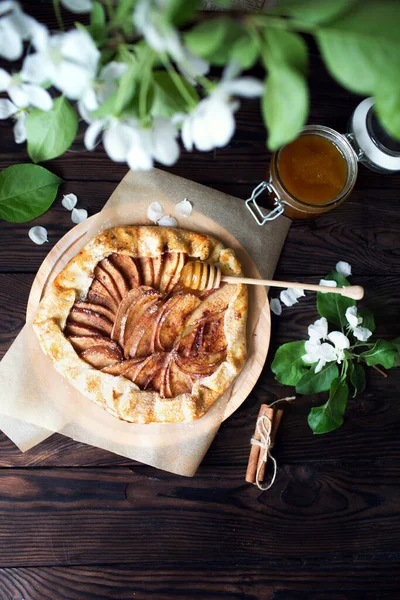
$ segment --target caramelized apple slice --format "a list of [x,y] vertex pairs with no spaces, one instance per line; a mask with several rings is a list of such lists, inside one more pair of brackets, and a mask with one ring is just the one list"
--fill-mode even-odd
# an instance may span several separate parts
[[149,286],[153,286],[154,276],[153,261],[151,257],[141,257],[138,259],[142,276],[143,284]]
[[93,327],[84,325],[79,323],[71,322],[68,321],[64,330],[64,334],[67,336],[87,336],[94,337],[92,336],[98,337],[97,336],[101,335],[101,332]]
[[171,293],[179,282],[181,274],[183,268],[185,263],[186,255],[183,253],[177,253],[178,257],[178,259],[175,270],[172,275],[170,282],[166,290],[166,293]]
[[173,277],[179,262],[179,253],[175,252],[168,252],[163,254],[163,261],[160,280],[159,288],[161,293],[166,293]]
[[132,332],[128,338],[128,327],[130,324],[127,319],[127,327],[124,347],[125,355],[133,358],[138,355],[138,347],[141,340],[146,331],[152,329],[152,322],[156,320],[160,304],[157,299],[152,299],[142,305],[144,308],[140,316],[136,314],[136,310],[142,310],[136,305],[130,310],[135,312],[134,316],[136,323],[131,330]]
[[139,371],[135,377],[134,382],[142,389],[146,389],[151,383],[154,378],[159,372],[161,370],[163,370],[168,360],[168,353],[157,353],[152,355],[143,367]]
[[76,308],[74,305],[70,312],[69,317],[69,324],[74,323],[78,323],[82,324],[86,326],[92,327],[104,334],[110,335],[113,327],[112,322],[103,315],[97,312],[91,310],[80,308]]
[[107,338],[100,335],[92,336],[81,336],[72,336],[68,337],[69,341],[77,351],[83,351],[88,349],[92,347],[100,345],[109,347],[113,349],[118,349],[119,347],[116,343]]
[[146,328],[143,333],[138,344],[136,352],[136,356],[148,356],[154,353],[154,352],[160,348],[156,348],[156,336],[159,326],[159,322],[161,318],[165,308],[165,303],[158,306],[157,312],[153,313],[147,323]]
[[190,327],[200,321],[223,311],[228,307],[229,303],[233,296],[236,286],[231,284],[223,284],[222,286],[209,296],[203,300],[196,310],[194,310],[185,324],[185,326]]
[[86,350],[81,353],[80,357],[91,365],[96,368],[101,369],[108,366],[113,364],[121,360],[122,356],[119,350],[112,349],[106,346],[96,346]]
[[118,308],[118,304],[99,280],[94,279],[89,290],[87,297],[88,301],[94,304],[99,304],[107,308],[115,314]]
[[121,301],[122,297],[112,277],[111,276],[102,265],[104,261],[101,261],[96,267],[94,272],[95,276],[103,285],[117,304]]
[[112,322],[114,321],[115,315],[113,312],[106,307],[102,305],[88,302],[80,301],[75,301],[73,308],[76,308],[88,310],[96,312],[104,316]]
[[109,258],[104,258],[100,264],[103,269],[107,271],[110,276],[113,280],[118,290],[120,297],[124,298],[127,293],[129,289],[124,277],[118,268],[113,263]]
[[176,358],[176,363],[179,368],[189,374],[197,375],[200,374],[204,375],[213,373],[225,357],[225,351],[221,351],[213,354],[205,353],[199,354],[196,356],[182,357]]
[[127,356],[134,356],[130,353],[131,347],[136,347],[137,330],[139,329],[139,336],[143,335],[144,328],[146,324],[148,316],[157,311],[158,307],[157,303],[159,298],[159,294],[150,288],[151,291],[149,291],[143,295],[132,304],[127,314],[124,336],[124,350],[126,358]]
[[204,329],[203,340],[203,345],[202,349],[206,352],[217,352],[226,348],[227,343],[225,333],[225,329],[224,322],[225,312],[223,312],[222,315],[218,315],[215,319],[212,318],[206,321]]
[[117,313],[115,317],[113,328],[111,334],[111,338],[117,341],[122,347],[124,342],[124,336],[128,312],[132,305],[134,305],[141,297],[145,296],[148,291],[153,294],[155,293],[153,289],[146,286],[140,286],[129,291],[128,293],[119,305]]
[[185,322],[190,314],[195,310],[200,303],[199,299],[195,296],[191,294],[187,294],[180,296],[175,296],[168,300],[165,306],[170,305],[161,318],[159,325],[157,339],[157,346],[165,350],[171,349],[175,345],[183,330]]
[[123,360],[119,362],[109,366],[102,369],[106,373],[111,374],[116,376],[123,375],[130,379],[126,374],[130,372],[131,370],[137,368],[138,370],[141,366],[148,358],[146,358]]
[[190,393],[193,387],[193,383],[189,375],[178,367],[175,361],[171,361],[168,369],[167,376],[167,380],[164,393],[166,397],[173,397],[182,393]]
[[155,289],[159,289],[161,277],[163,259],[162,255],[157,255],[159,256],[152,257],[153,265],[153,286]]
[[140,285],[141,285],[141,281],[138,269],[134,260],[132,257],[122,254],[113,253],[109,258],[113,263],[120,271],[124,277],[128,284],[129,289],[131,289]]

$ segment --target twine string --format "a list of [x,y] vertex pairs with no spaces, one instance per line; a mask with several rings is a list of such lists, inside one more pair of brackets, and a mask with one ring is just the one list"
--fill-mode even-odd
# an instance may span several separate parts
[[[256,474],[256,482],[257,486],[261,491],[265,491],[271,488],[275,480],[277,473],[277,462],[270,452],[273,446],[271,437],[272,427],[272,422],[270,418],[265,415],[263,415],[258,418],[256,428],[260,437],[260,441],[252,437],[251,440],[251,444],[259,446],[262,452],[262,459],[258,464]],[[264,485],[260,480],[260,472],[264,462],[265,464],[269,457],[273,463],[273,475],[268,485]]]

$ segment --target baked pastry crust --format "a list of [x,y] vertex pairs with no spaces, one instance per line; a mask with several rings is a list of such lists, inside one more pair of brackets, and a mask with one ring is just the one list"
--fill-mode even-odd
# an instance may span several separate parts
[[170,398],[163,397],[155,390],[142,390],[134,383],[123,376],[110,374],[93,367],[80,357],[64,332],[71,309],[76,301],[85,300],[94,278],[94,272],[99,262],[115,253],[128,255],[134,259],[157,256],[175,252],[184,253],[188,258],[209,262],[218,266],[224,275],[241,275],[241,266],[233,251],[225,248],[220,242],[206,235],[180,229],[155,226],[125,226],[105,230],[90,241],[76,257],[72,259],[56,278],[41,303],[33,325],[43,350],[57,369],[76,389],[116,417],[131,422],[141,423],[160,422],[168,423],[193,421],[204,415],[207,411],[232,383],[244,365],[246,353],[247,287],[241,284],[230,285],[229,303],[225,311],[224,326],[226,341],[226,356],[212,374],[194,381],[191,393],[182,393]]

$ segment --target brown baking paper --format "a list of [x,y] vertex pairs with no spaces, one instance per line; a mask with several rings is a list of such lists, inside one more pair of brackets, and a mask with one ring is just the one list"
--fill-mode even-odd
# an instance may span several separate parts
[[[245,367],[233,385],[202,418],[192,423],[176,424],[132,424],[116,419],[75,390],[56,370],[41,350],[31,325],[41,295],[65,264],[96,234],[109,227],[126,224],[148,224],[147,209],[150,202],[159,201],[165,212],[175,216],[180,227],[209,234],[219,239],[226,246],[235,249],[246,276],[271,278],[291,222],[284,217],[264,227],[259,227],[247,210],[243,201],[179,177],[155,169],[146,173],[129,172],[116,189],[102,211],[67,234],[50,253],[44,262],[34,283],[29,301],[27,323],[3,359],[0,366],[0,426],[6,434],[23,452],[57,431],[74,439],[180,475],[192,476],[206,453],[223,419],[234,411],[250,392],[262,367],[269,340],[269,310],[264,287],[249,287],[248,356]],[[181,217],[174,212],[175,205],[187,197],[195,209],[190,217]]]

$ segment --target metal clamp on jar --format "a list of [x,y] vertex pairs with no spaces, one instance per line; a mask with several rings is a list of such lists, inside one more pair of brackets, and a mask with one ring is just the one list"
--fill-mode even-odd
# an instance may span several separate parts
[[[295,219],[311,218],[331,210],[342,203],[350,194],[356,182],[359,162],[372,170],[384,173],[400,170],[400,143],[392,139],[381,126],[373,110],[373,98],[367,98],[357,107],[349,122],[348,133],[341,134],[330,128],[319,125],[311,125],[304,127],[298,138],[272,155],[269,180],[261,182],[246,201],[247,207],[259,225],[274,220],[282,214]],[[268,213],[264,212],[256,200],[265,190],[274,202],[274,209]]]

